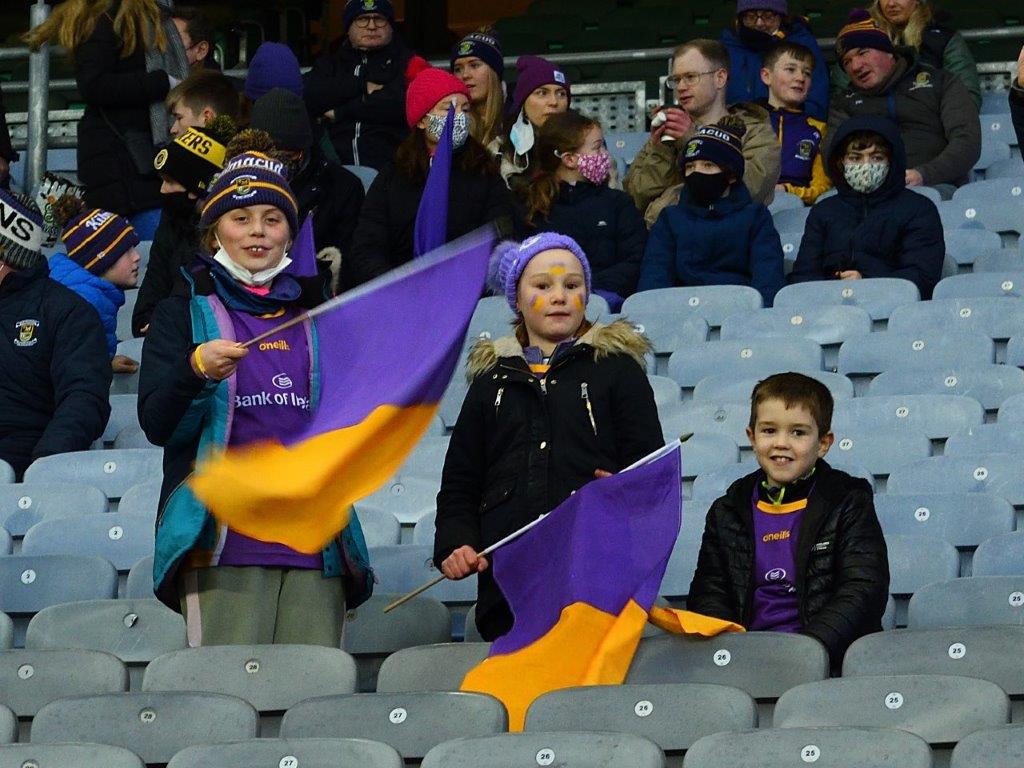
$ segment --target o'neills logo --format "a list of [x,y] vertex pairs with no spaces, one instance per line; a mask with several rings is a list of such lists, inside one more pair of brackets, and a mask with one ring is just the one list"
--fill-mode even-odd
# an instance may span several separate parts
[[237,157],[229,163],[227,170],[254,169],[268,170],[280,176],[284,176],[284,164],[265,156],[250,154]]

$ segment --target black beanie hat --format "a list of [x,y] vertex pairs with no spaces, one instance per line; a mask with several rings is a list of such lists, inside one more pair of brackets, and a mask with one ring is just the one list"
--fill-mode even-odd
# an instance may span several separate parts
[[725,170],[730,170],[737,179],[741,179],[745,171],[745,161],[743,153],[743,137],[747,131],[745,125],[740,119],[733,116],[727,116],[715,124],[701,126],[687,144],[681,159],[682,164],[701,159],[713,162]]
[[273,88],[255,102],[251,112],[250,128],[262,130],[269,134],[278,149],[290,151],[309,150],[313,145],[313,131],[304,101],[300,96],[284,88]]
[[219,141],[202,128],[189,128],[172,142],[166,145],[159,151],[154,160],[154,167],[160,175],[166,176],[182,185],[190,193],[200,198],[205,197],[213,176],[222,169],[225,159],[225,145]]

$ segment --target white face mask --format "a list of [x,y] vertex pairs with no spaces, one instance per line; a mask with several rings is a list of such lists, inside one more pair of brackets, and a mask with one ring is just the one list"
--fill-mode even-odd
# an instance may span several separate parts
[[[464,112],[454,113],[452,137],[453,149],[459,149],[464,145],[470,134],[471,128],[468,114]],[[436,143],[440,141],[444,131],[447,115],[439,115],[431,113],[426,131]]]
[[525,112],[521,112],[518,118],[510,131],[510,139],[516,155],[522,156],[527,154],[534,145],[535,141],[535,132],[532,123],[525,117]]
[[219,264],[236,280],[250,287],[261,287],[266,285],[291,264],[291,260],[286,254],[278,264],[274,267],[254,273],[233,261],[221,244],[218,238],[214,237],[219,249],[213,258]]
[[870,194],[881,187],[888,175],[890,166],[888,161],[881,162],[857,163],[844,162],[843,169],[844,176],[847,182],[854,191],[864,194]]

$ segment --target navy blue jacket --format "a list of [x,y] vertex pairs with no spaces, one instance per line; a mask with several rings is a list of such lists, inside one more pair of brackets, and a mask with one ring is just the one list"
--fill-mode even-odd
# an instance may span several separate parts
[[[768,98],[768,90],[761,80],[760,74],[763,56],[771,42],[765,35],[765,50],[754,49],[739,37],[735,28],[726,28],[719,38],[729,51],[730,69],[726,95],[727,104],[752,101],[759,102]],[[830,85],[828,64],[813,34],[801,20],[792,20],[781,28],[785,41],[799,44],[808,48],[814,53],[815,61],[810,89],[803,109],[808,116],[824,121],[828,114]]]
[[765,306],[771,306],[776,292],[784,285],[783,256],[779,237],[767,208],[753,200],[743,183],[736,183],[727,195],[709,208],[692,203],[684,185],[679,203],[665,208],[650,231],[642,265],[638,291],[676,286],[743,285],[754,287],[762,294]]
[[102,434],[110,414],[108,398],[112,373],[101,323],[95,311],[75,293],[49,278],[47,265],[44,261],[36,267],[8,274],[0,285],[0,458],[12,465],[19,477],[34,459],[53,454],[88,449]]
[[[930,199],[905,188],[906,153],[898,128],[891,120],[882,117],[863,116],[849,119],[840,126],[828,149],[827,166],[838,193],[816,204],[809,214],[795,265],[789,277],[790,282],[834,279],[838,271],[857,270],[866,278],[884,277],[908,279],[917,285],[923,299],[928,299],[941,274],[945,251],[942,224],[936,207]],[[831,158],[851,133],[866,130],[881,134],[893,149],[889,175],[879,189],[867,195],[852,190],[841,173],[832,173]]]
[[51,278],[72,290],[92,305],[98,313],[104,329],[108,351],[111,358],[116,354],[117,340],[116,332],[118,311],[125,301],[124,291],[106,280],[90,272],[63,254],[55,254],[49,261]]
[[1018,140],[1019,146],[1024,146],[1024,88],[1014,85],[1010,90],[1009,97],[1009,101],[1013,124]]
[[525,222],[525,209],[519,209],[516,222],[517,239],[523,239],[538,232],[549,231],[568,235],[580,244],[591,266],[594,290],[609,291],[626,298],[636,291],[647,235],[647,229],[640,213],[627,193],[604,186],[582,181],[574,185],[562,182],[559,195],[546,220],[536,215],[532,224]]

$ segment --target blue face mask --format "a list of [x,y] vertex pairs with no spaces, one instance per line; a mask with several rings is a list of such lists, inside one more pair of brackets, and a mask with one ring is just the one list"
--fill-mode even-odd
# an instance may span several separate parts
[[[470,125],[468,112],[455,112],[453,120],[452,140],[454,149],[459,149],[465,144],[470,134]],[[429,117],[429,122],[426,128],[426,133],[435,141],[440,141],[444,131],[447,115],[439,115],[431,113]]]

